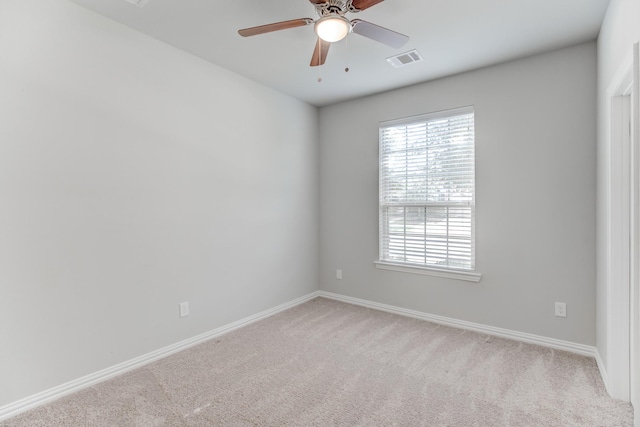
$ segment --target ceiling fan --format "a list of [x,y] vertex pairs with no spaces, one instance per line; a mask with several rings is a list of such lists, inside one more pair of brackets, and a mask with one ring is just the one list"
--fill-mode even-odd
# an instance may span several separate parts
[[352,32],[397,49],[402,46],[408,41],[409,37],[399,33],[360,19],[348,19],[345,15],[350,12],[355,13],[363,11],[385,0],[309,0],[315,7],[320,18],[316,20],[309,18],[296,19],[243,29],[237,31],[241,36],[246,37],[313,24],[318,38],[310,64],[312,66],[324,65],[331,43],[339,41],[346,37],[348,33]]

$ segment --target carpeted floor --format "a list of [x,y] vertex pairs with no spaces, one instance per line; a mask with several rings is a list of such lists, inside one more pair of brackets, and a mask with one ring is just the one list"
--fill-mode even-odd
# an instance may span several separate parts
[[429,323],[321,298],[318,298],[271,317],[1,423],[3,427],[38,426],[430,426],[633,426],[632,409],[629,404],[611,399],[606,392],[594,360],[590,358]]

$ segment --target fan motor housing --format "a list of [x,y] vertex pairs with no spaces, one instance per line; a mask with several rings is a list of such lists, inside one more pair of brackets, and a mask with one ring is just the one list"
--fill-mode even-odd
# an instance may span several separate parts
[[351,0],[346,1],[338,0],[328,0],[327,2],[320,4],[315,5],[318,15],[322,17],[330,15],[343,15],[349,10],[347,3],[351,3]]

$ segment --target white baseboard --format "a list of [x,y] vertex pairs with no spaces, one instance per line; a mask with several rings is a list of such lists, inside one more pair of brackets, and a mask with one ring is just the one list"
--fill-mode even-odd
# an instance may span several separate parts
[[489,335],[501,337],[561,350],[573,353],[592,357],[596,358],[597,352],[595,347],[551,338],[506,329],[460,320],[426,313],[394,306],[342,295],[323,291],[319,291],[319,296],[365,307],[441,324],[447,326],[469,330]]
[[596,347],[484,325],[426,313],[394,306],[323,291],[316,291],[302,297],[185,340],[66,383],[52,388],[4,406],[0,407],[0,422],[21,413],[109,379],[222,335],[308,301],[319,296],[352,304],[449,326],[534,344],[588,356],[595,358],[606,386],[606,371]]
[[14,416],[72,393],[76,392],[155,361],[199,344],[255,322],[266,318],[285,310],[308,301],[320,295],[319,290],[291,301],[204,333],[124,362],[55,387],[1,407],[0,408],[0,422]]

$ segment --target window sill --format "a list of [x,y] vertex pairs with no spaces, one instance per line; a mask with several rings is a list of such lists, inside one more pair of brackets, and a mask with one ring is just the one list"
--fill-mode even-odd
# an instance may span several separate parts
[[462,271],[441,269],[430,267],[422,267],[403,264],[398,264],[381,261],[374,262],[376,268],[386,270],[396,271],[417,274],[427,275],[454,279],[475,282],[480,282],[482,275],[479,273]]

